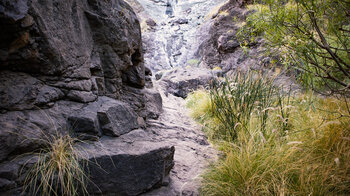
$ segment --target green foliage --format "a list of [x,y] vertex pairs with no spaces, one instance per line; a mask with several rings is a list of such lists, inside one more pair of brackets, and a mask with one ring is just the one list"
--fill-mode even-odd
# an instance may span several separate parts
[[[350,191],[350,128],[348,100],[341,100],[333,98],[322,98],[311,95],[296,95],[292,96],[285,92],[280,94],[278,88],[270,86],[269,80],[249,74],[247,75],[239,75],[225,81],[208,91],[195,92],[188,96],[188,106],[195,115],[197,120],[207,127],[212,129],[209,136],[214,140],[224,155],[219,161],[211,166],[203,176],[201,195],[312,195],[347,195]],[[238,121],[247,124],[239,128],[234,126]],[[232,136],[232,128],[235,132],[236,138],[226,137],[228,133]],[[269,112],[264,122],[263,117],[265,111]],[[216,113],[222,112],[221,116]]]
[[[231,78],[221,82],[213,81],[210,87],[210,96],[212,104],[212,110],[214,115],[225,126],[225,136],[231,141],[235,140],[237,136],[237,132],[241,131],[241,130],[246,132],[251,128],[257,128],[264,136],[266,131],[266,124],[269,117],[270,110],[277,108],[280,108],[282,118],[284,122],[288,112],[284,108],[284,95],[280,94],[280,89],[273,85],[273,81],[270,79],[264,78],[257,74],[250,73],[244,74],[236,73]],[[285,128],[287,123],[282,123]]]
[[47,136],[42,140],[46,143],[40,150],[39,152],[35,153],[37,160],[28,173],[25,180],[25,192],[31,195],[53,195],[57,196],[62,195],[72,196],[77,195],[88,195],[86,184],[88,178],[85,173],[83,167],[83,160],[80,159],[79,153],[75,151],[73,145],[78,141],[68,135],[62,135],[57,133],[57,135]]
[[186,64],[188,65],[186,66],[194,67],[198,66],[200,62],[200,60],[196,59],[192,59],[188,60]]
[[256,11],[247,18],[247,25],[243,27],[239,33],[242,41],[243,45],[248,45],[251,39],[259,35],[263,35],[268,41],[270,48],[269,52],[280,54],[284,64],[295,69],[298,76],[305,85],[321,92],[326,92],[330,94],[349,94],[350,88],[350,26],[349,22],[350,16],[350,2],[341,0],[313,0],[305,1],[291,0],[287,1],[277,0],[266,0],[249,8]]

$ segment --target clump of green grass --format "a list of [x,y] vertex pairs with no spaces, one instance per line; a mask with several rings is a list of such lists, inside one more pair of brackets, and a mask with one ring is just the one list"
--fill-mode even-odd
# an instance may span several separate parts
[[195,59],[191,59],[187,61],[186,64],[187,66],[192,67],[197,67],[199,65],[200,61],[201,60]]
[[[224,153],[224,157],[209,168],[203,177],[201,192],[204,195],[320,195],[346,195],[350,193],[350,136],[350,125],[347,100],[343,101],[333,98],[323,98],[313,95],[305,94],[292,96],[276,87],[272,87],[260,80],[266,79],[247,75],[236,79],[226,80],[224,84],[213,86],[210,90],[201,92],[199,97],[195,92],[187,98],[189,102],[188,106],[200,123],[208,125],[211,139],[215,141],[219,150]],[[234,139],[226,136],[234,131],[236,135]],[[241,128],[237,128],[236,123],[246,123]]]
[[[212,103],[212,110],[214,115],[225,127],[226,133],[225,131],[226,140],[233,141],[237,138],[237,134],[241,131],[248,132],[249,129],[258,129],[264,136],[266,131],[267,122],[270,117],[270,110],[274,110],[279,109],[283,121],[286,121],[288,111],[285,110],[285,95],[280,93],[280,89],[273,84],[273,80],[262,77],[258,74],[257,74],[251,72],[244,74],[239,73],[233,74],[231,78],[227,78],[223,81],[213,81],[210,86],[210,99]],[[286,127],[286,123],[282,123]]]
[[25,186],[24,193],[32,195],[56,195],[54,196],[65,195],[69,196],[78,195],[88,195],[88,192],[86,188],[86,183],[88,179],[83,168],[83,161],[81,160],[78,152],[74,150],[74,145],[78,140],[66,134],[61,134],[57,133],[56,135],[52,135],[46,136],[43,140],[44,144],[40,150],[33,154],[36,156],[37,160],[28,172],[24,182]]

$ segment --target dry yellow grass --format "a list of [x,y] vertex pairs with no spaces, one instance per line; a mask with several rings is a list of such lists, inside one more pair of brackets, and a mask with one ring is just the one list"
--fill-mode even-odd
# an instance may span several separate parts
[[[286,135],[279,135],[279,127],[275,121],[279,119],[278,114],[271,111],[273,116],[267,126],[270,131],[264,136],[256,129],[254,118],[252,118],[249,131],[238,133],[238,138],[234,143],[216,139],[217,148],[223,152],[225,156],[204,173],[204,179],[201,191],[203,195],[220,195],[224,196],[239,195],[346,195],[350,193],[350,119],[345,101],[332,98],[325,98],[309,95],[299,95],[292,98],[291,104],[285,107],[290,107],[290,115],[288,119],[289,126]],[[219,133],[223,127],[212,115],[208,115],[210,99],[204,90],[190,94],[188,107],[192,110],[192,115],[202,123],[207,124],[212,129],[210,133]]]

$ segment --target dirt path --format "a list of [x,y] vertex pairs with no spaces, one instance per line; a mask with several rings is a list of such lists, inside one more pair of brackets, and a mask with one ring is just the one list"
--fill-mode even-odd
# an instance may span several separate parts
[[176,195],[198,195],[198,190],[201,178],[200,175],[210,162],[216,161],[216,152],[213,148],[207,141],[205,134],[201,131],[201,127],[193,120],[191,118],[185,105],[185,100],[179,97],[176,97],[171,94],[167,95],[159,84],[155,84],[162,96],[164,111],[158,120],[154,120],[147,122],[149,127],[147,131],[152,132],[154,136],[153,140],[161,141],[175,146],[175,154],[174,158],[175,166],[170,172],[168,186],[164,186],[160,188],[143,195],[151,196],[156,195],[165,195],[169,196]]

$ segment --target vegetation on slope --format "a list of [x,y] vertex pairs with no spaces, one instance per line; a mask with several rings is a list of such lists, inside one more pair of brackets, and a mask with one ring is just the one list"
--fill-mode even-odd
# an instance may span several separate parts
[[239,34],[244,39],[244,43],[247,43],[257,35],[263,35],[271,49],[270,52],[276,53],[281,55],[281,62],[291,68],[295,69],[295,73],[306,87],[311,88],[321,93],[331,95],[338,94],[349,95],[350,91],[350,26],[349,22],[350,16],[350,2],[342,0],[310,0],[306,1],[290,0],[286,1],[282,0],[264,0],[259,4],[255,4],[248,8],[255,11],[247,19],[247,25],[243,28]]
[[[242,27],[238,34],[242,47],[248,47],[254,41],[256,36],[263,36],[267,42],[268,51],[280,56],[279,63],[283,64],[298,77],[308,93],[300,94],[292,94],[288,90],[274,86],[271,80],[252,73],[242,74],[238,73],[231,78],[218,82],[213,82],[208,90],[202,90],[192,93],[187,99],[188,106],[192,112],[192,117],[202,123],[210,139],[223,153],[223,157],[205,173],[201,191],[203,195],[342,195],[350,195],[350,114],[349,103],[350,81],[350,2],[339,0],[320,0],[300,1],[265,0],[249,7],[253,12],[248,16],[246,25]],[[326,96],[313,95],[310,89]]]
[[203,90],[195,92],[187,98],[187,106],[191,109],[193,117],[203,124],[210,138],[224,154],[221,160],[215,164],[205,173],[202,190],[202,195],[323,195],[350,194],[350,132],[350,121],[346,103],[333,98],[322,98],[312,94],[296,95],[291,96],[275,87],[267,79],[252,75],[237,74],[237,75],[219,84],[213,84],[208,92]]

